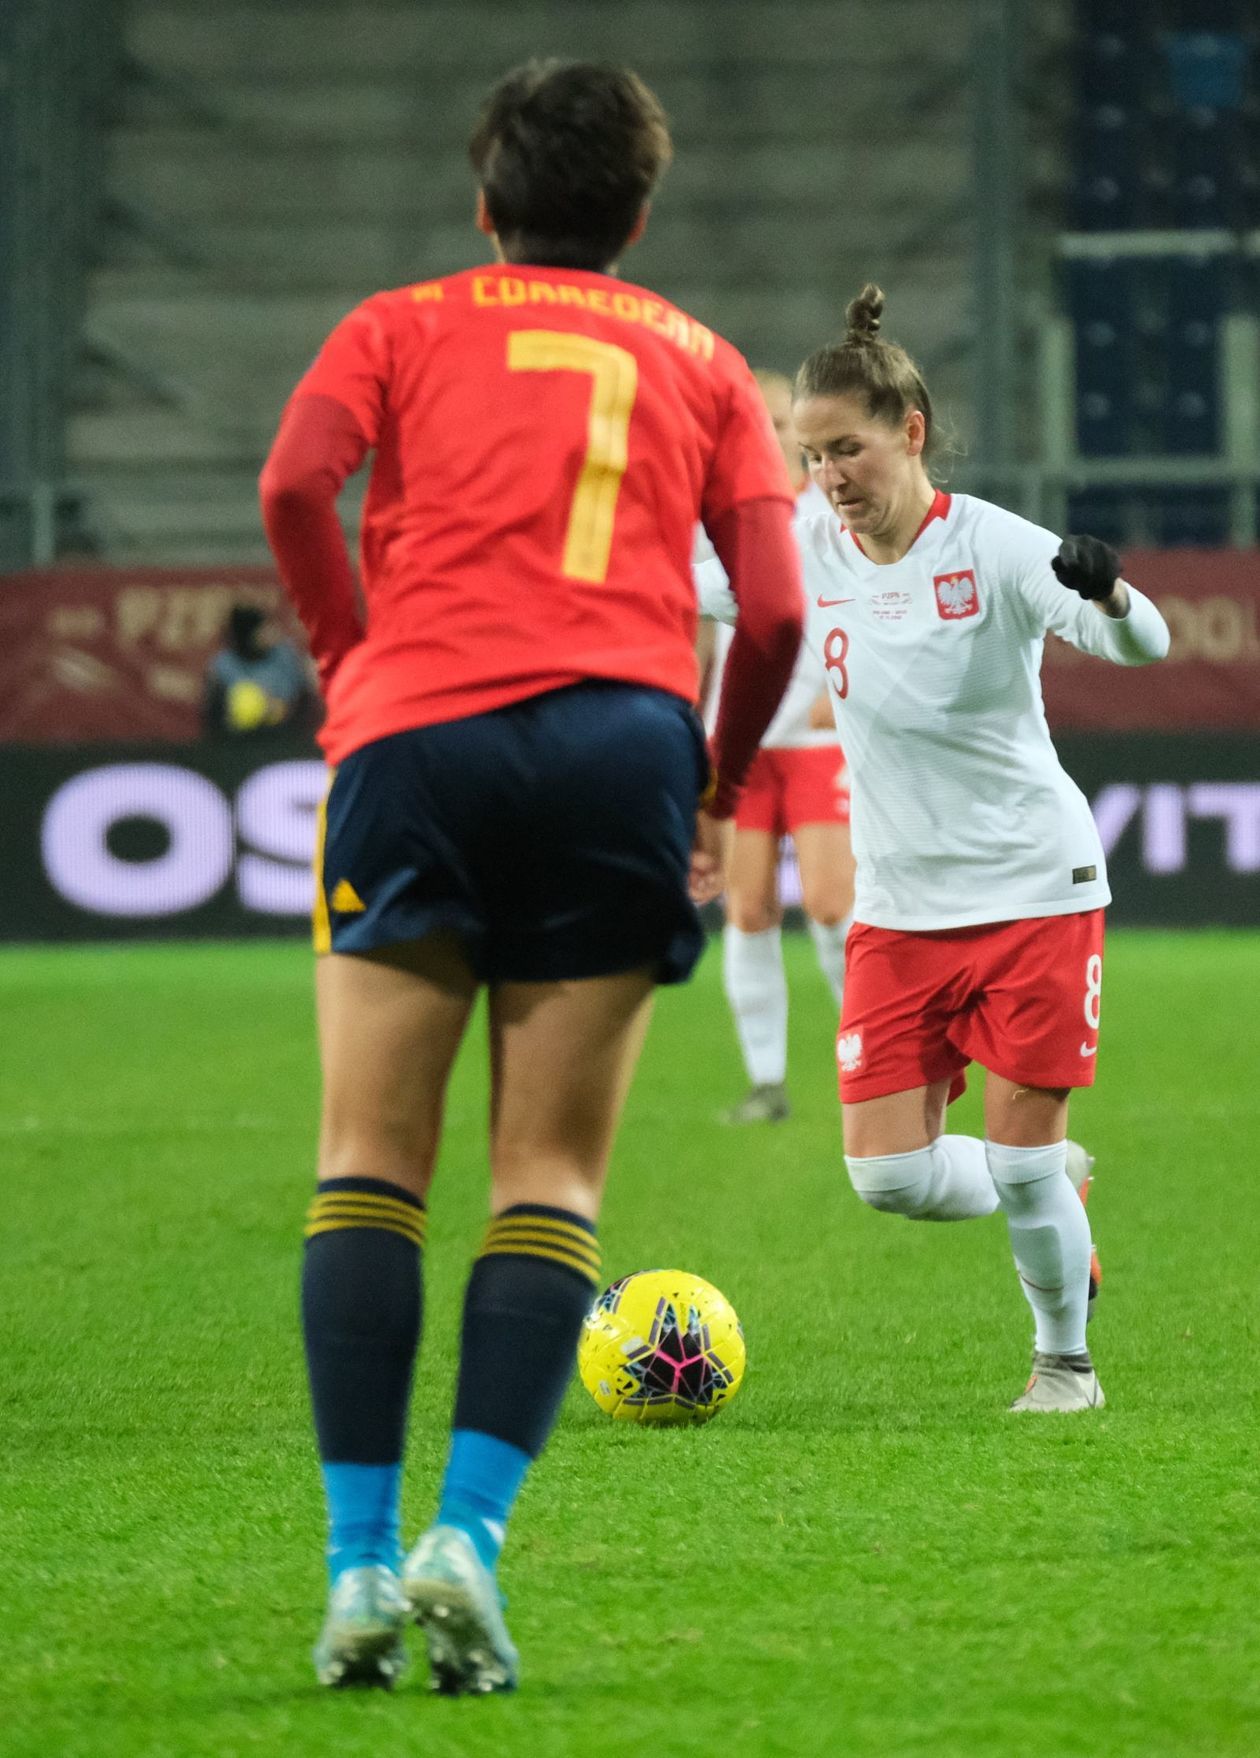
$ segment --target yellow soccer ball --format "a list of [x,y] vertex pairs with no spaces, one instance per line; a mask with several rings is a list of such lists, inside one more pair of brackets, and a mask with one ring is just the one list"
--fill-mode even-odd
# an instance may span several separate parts
[[721,1293],[708,1282],[682,1271],[653,1270],[630,1274],[613,1283],[597,1300],[584,1324],[577,1350],[580,1379],[599,1407],[615,1419],[657,1426],[680,1426],[707,1422],[733,1399],[744,1377],[747,1349],[737,1313]]
[[226,717],[233,730],[243,732],[252,731],[272,720],[273,716],[273,704],[271,699],[258,683],[249,679],[239,679],[231,685],[227,695]]

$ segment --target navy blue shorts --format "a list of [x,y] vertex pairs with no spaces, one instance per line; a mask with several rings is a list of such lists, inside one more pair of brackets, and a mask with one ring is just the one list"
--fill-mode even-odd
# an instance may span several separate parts
[[671,693],[601,680],[543,694],[492,712],[406,731],[362,746],[338,767],[329,793],[317,866],[316,949],[357,954],[450,931],[481,981],[544,981],[605,975],[649,965],[663,984],[685,980],[699,957],[704,938],[687,886],[697,804],[709,774],[703,732],[693,708]]

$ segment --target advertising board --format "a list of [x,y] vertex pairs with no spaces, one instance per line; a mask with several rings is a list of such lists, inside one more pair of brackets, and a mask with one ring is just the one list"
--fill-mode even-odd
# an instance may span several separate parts
[[[72,747],[9,747],[0,751],[0,896],[0,938],[13,941],[226,936],[303,932],[313,898],[311,863],[317,809],[327,784],[327,771],[310,742],[276,735],[235,742]],[[1060,737],[1060,753],[1090,801],[1109,858],[1115,923],[1256,925],[1260,920],[1260,737],[1212,734],[1180,735],[1091,734]],[[784,903],[800,901],[794,866],[788,857],[782,872]]]

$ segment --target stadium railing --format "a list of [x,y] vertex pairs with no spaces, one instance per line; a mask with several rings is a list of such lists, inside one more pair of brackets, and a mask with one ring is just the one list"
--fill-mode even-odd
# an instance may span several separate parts
[[[1252,308],[1222,312],[1217,323],[1214,396],[1218,411],[1219,447],[1211,450],[1131,450],[1108,455],[1081,449],[1076,323],[1063,309],[1045,315],[1036,332],[1041,426],[1037,458],[960,465],[954,486],[997,499],[1050,529],[1061,531],[1085,525],[1121,545],[1198,543],[1253,548],[1260,539],[1260,318]],[[1230,233],[1218,241],[1203,233],[1185,234],[1065,234],[1059,243],[1066,262],[1145,260],[1161,255],[1197,261],[1206,247],[1242,253],[1247,266],[1260,267],[1259,232],[1240,240]],[[1199,534],[1169,522],[1168,499],[1182,494],[1201,503],[1211,495],[1210,526]]]
[[78,497],[65,479],[64,420],[92,245],[103,197],[101,131],[122,55],[122,0],[5,0],[0,12],[0,230],[0,569],[52,559],[60,520],[71,516]]

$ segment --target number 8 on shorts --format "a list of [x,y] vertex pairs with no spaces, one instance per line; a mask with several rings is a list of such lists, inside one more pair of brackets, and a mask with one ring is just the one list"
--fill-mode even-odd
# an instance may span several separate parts
[[1102,970],[1102,960],[1100,954],[1094,953],[1088,958],[1085,968],[1084,1018],[1087,1025],[1091,1031],[1097,1032],[1100,1024],[1100,1013]]

